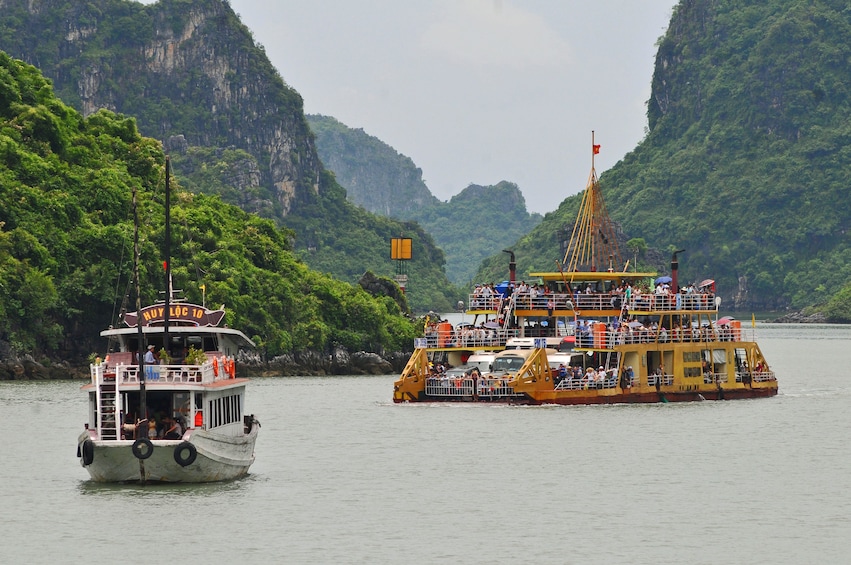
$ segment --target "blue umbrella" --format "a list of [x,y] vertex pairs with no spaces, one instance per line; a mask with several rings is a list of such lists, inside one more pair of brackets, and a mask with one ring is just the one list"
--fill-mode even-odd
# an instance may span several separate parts
[[669,276],[662,276],[655,279],[655,283],[658,284],[668,283],[672,282],[672,278]]

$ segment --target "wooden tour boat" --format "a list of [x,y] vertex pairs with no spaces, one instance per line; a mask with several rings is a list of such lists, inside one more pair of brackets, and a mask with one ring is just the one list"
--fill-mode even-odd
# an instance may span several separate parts
[[[235,479],[246,474],[254,460],[254,448],[260,425],[254,416],[245,413],[245,392],[247,379],[236,378],[235,360],[239,351],[254,348],[253,342],[242,332],[222,325],[225,310],[209,310],[204,306],[175,300],[171,286],[170,265],[166,262],[167,289],[164,302],[142,309],[138,289],[138,232],[137,228],[135,262],[137,309],[122,316],[122,326],[101,331],[101,336],[108,338],[110,346],[104,359],[97,358],[90,366],[91,382],[82,387],[88,397],[88,421],[77,441],[77,457],[95,482],[209,482]],[[166,231],[169,231],[168,161],[166,165]],[[154,350],[166,353],[158,363],[154,363]],[[165,257],[170,254],[167,243]]]

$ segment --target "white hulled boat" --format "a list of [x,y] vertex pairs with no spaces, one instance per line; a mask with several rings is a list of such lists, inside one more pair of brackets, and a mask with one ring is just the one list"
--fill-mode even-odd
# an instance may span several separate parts
[[[142,310],[142,331],[146,344],[181,354],[166,364],[143,366],[141,372],[136,360],[139,344],[135,315],[124,317],[128,327],[104,330],[101,335],[117,342],[117,351],[109,354],[105,360],[91,365],[91,382],[83,387],[89,398],[89,422],[78,440],[78,454],[82,465],[96,482],[208,482],[234,479],[246,474],[254,460],[254,448],[259,426],[254,416],[245,414],[245,392],[247,379],[235,377],[235,357],[238,350],[253,347],[253,343],[240,331],[216,325],[223,319],[224,311],[211,311],[198,305],[180,302],[170,305],[169,345],[165,348],[164,303]],[[180,424],[179,437],[165,435],[172,419]],[[143,387],[147,409],[142,413]],[[152,422],[155,432],[149,437]]]
[[[89,398],[89,420],[79,437],[77,453],[82,465],[96,482],[208,482],[230,480],[246,475],[254,459],[254,447],[260,425],[254,416],[245,414],[245,395],[247,380],[236,378],[235,359],[239,350],[253,348],[254,344],[243,332],[221,325],[225,314],[223,309],[213,311],[199,305],[173,300],[170,267],[170,226],[169,161],[167,157],[165,166],[166,206],[166,282],[168,289],[163,303],[142,309],[139,288],[138,218],[134,191],[135,246],[134,275],[136,283],[136,312],[123,314],[121,328],[112,327],[100,333],[110,341],[109,353],[102,362],[99,358],[90,366],[91,382],[83,387]],[[154,351],[163,351],[161,362],[155,362]]]

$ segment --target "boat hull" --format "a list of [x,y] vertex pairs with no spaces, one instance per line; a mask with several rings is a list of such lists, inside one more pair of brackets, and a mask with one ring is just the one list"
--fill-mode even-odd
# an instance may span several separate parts
[[[188,483],[199,483],[227,481],[239,478],[247,474],[250,466],[254,460],[254,449],[258,426],[254,424],[250,433],[239,437],[232,437],[210,433],[204,430],[195,430],[180,440],[152,440],[153,448],[147,458],[141,459],[134,454],[134,440],[104,440],[92,439],[88,430],[78,437],[78,452],[82,455],[81,464],[88,472],[93,482],[108,483],[141,482]],[[86,464],[86,450],[91,463]],[[193,461],[187,463],[194,450]],[[184,443],[190,443],[193,448],[185,447]],[[184,465],[179,464],[178,459],[183,459]],[[83,445],[90,440],[91,446]]]
[[429,396],[424,393],[414,396],[395,395],[394,403],[423,402],[439,403],[444,402],[458,402],[519,405],[587,405],[610,404],[634,404],[680,402],[691,402],[707,400],[730,400],[773,397],[779,391],[775,386],[765,388],[747,388],[695,391],[661,391],[631,392],[615,392],[607,394],[588,394],[538,393],[533,396],[527,394],[501,397],[481,396],[465,396],[443,397]]

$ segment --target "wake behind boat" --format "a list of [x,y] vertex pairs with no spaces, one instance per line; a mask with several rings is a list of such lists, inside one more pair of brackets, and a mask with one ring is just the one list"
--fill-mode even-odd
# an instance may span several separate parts
[[[423,338],[415,339],[415,350],[394,387],[393,402],[501,402],[517,404],[568,404],[641,403],[765,397],[778,394],[777,380],[751,333],[751,340],[738,320],[718,318],[720,299],[716,298],[713,279],[680,288],[678,278],[678,251],[671,256],[671,276],[658,277],[656,272],[628,272],[628,264],[621,261],[616,234],[604,206],[593,165],[593,154],[600,148],[592,142],[592,169],[573,231],[558,271],[529,273],[541,282],[531,285],[515,281],[514,254],[510,250],[509,281],[502,286],[478,285],[469,299],[467,314],[489,320],[478,326],[453,327],[446,321],[431,327]],[[494,355],[486,370],[476,366],[460,374],[435,369],[463,364],[472,355],[486,351]]]

